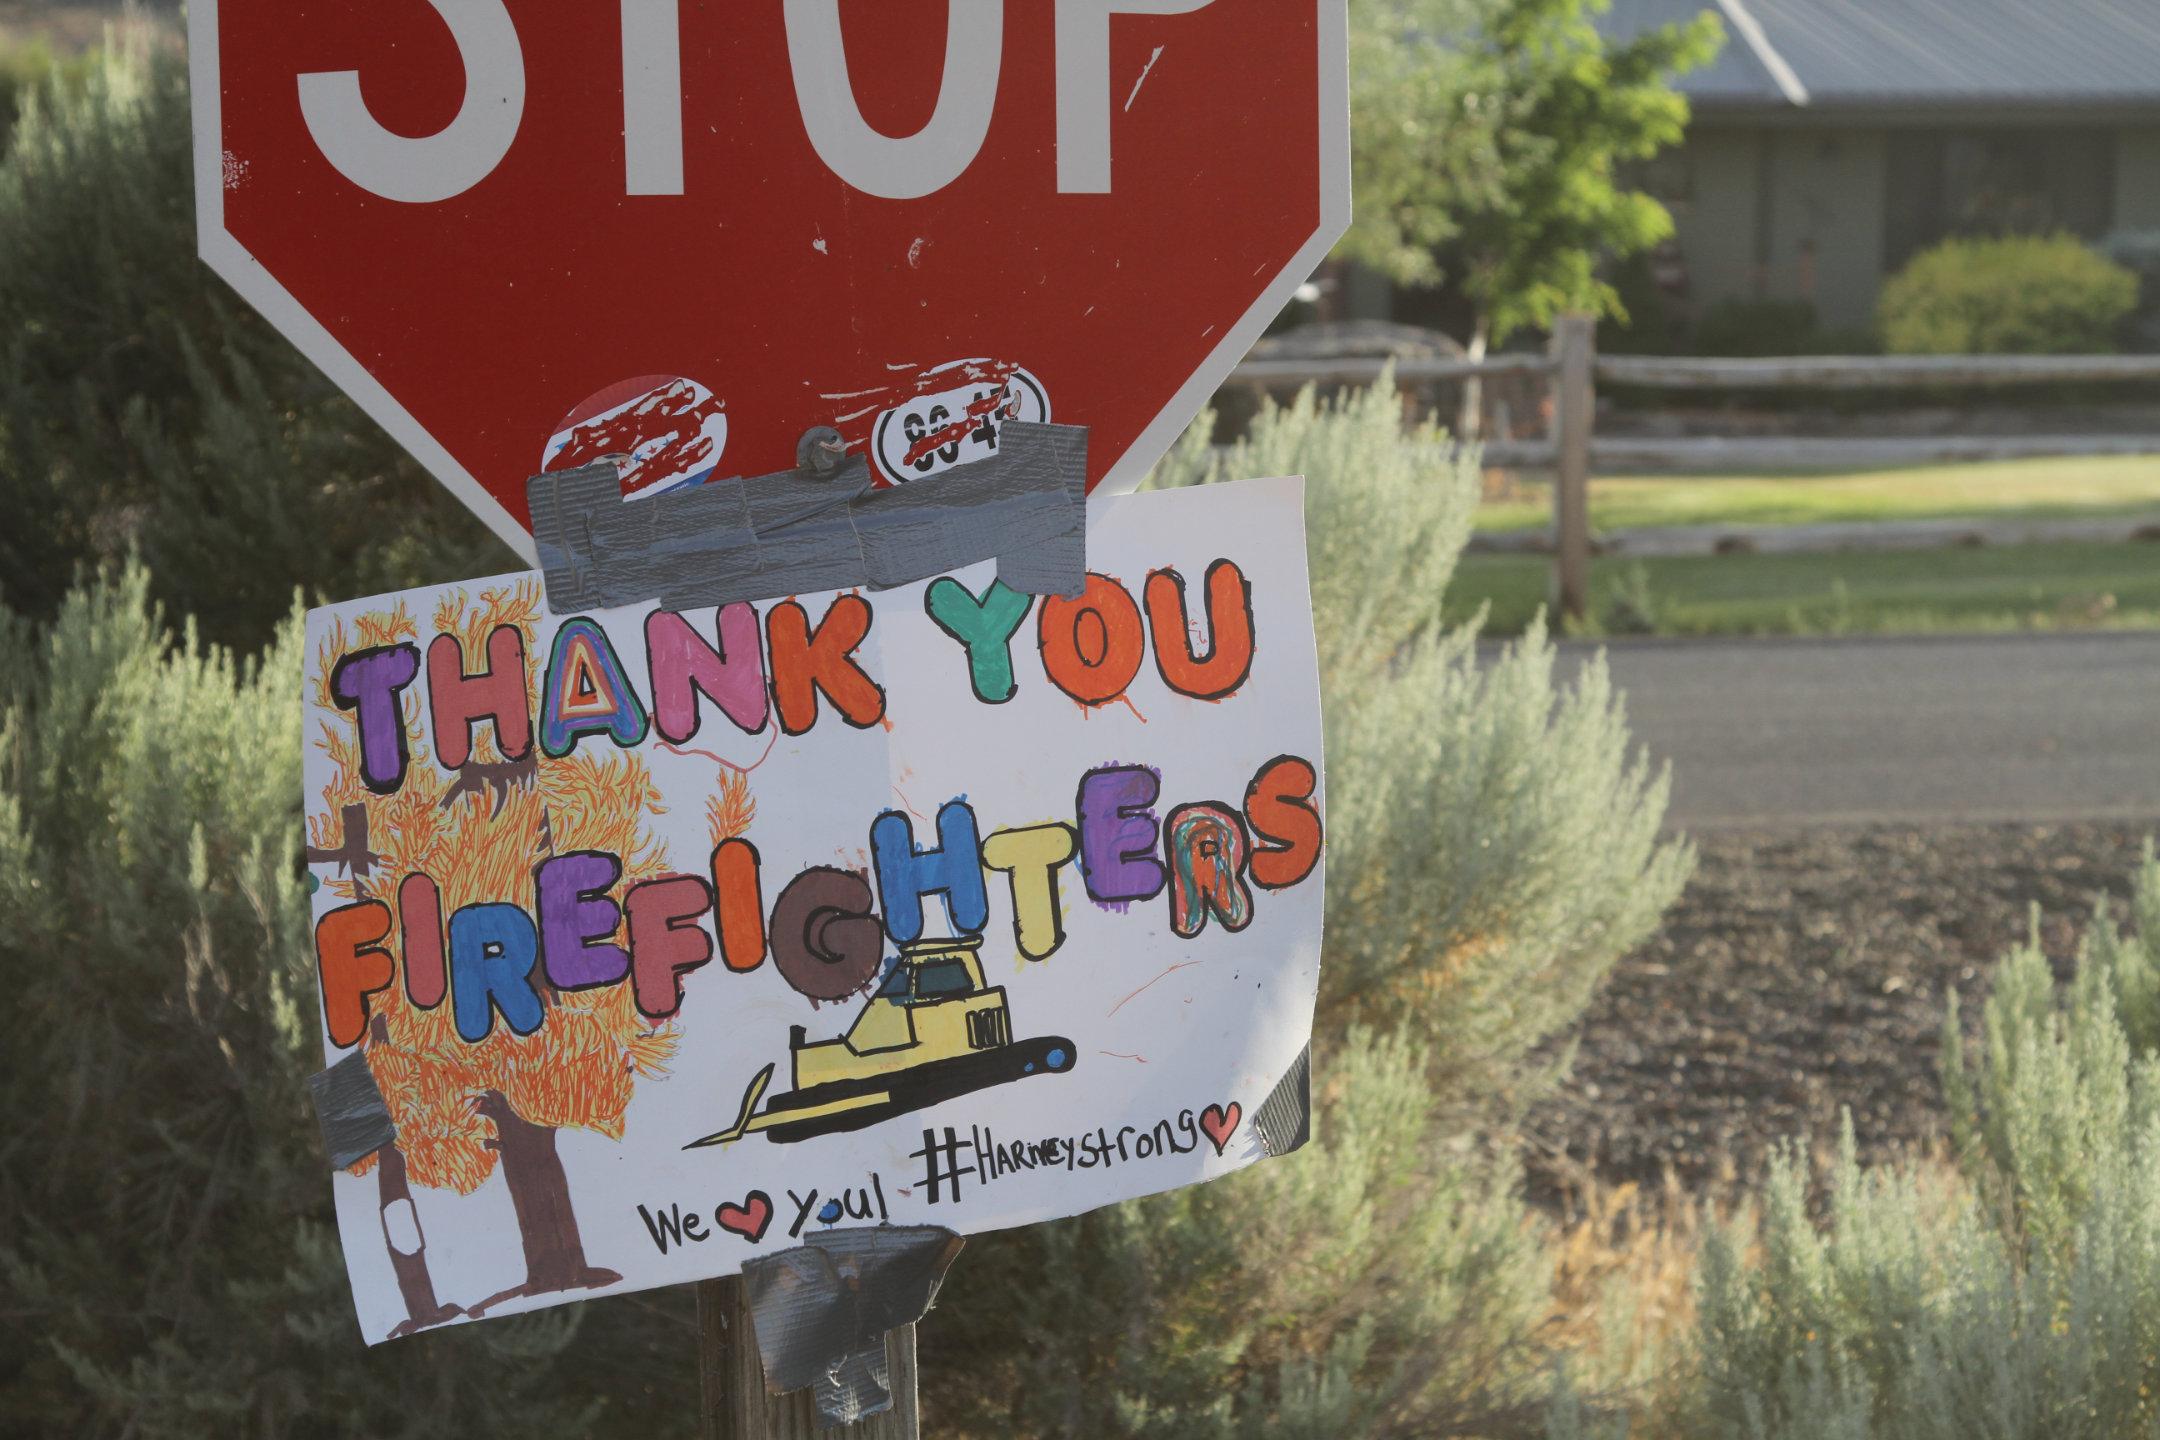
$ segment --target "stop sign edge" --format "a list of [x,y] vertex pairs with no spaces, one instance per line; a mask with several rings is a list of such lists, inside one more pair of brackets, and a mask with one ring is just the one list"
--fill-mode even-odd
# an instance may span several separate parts
[[[225,226],[222,101],[217,0],[197,0],[189,6],[189,55],[198,256],[528,565],[539,563],[531,534]],[[1106,495],[1130,493],[1144,480],[1350,226],[1352,204],[1349,126],[1347,0],[1315,0],[1320,206],[1316,229],[1149,422],[1095,488]]]

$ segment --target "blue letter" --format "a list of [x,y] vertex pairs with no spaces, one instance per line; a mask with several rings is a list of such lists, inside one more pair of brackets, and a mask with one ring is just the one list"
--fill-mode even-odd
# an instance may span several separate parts
[[520,907],[505,902],[464,906],[453,915],[449,929],[455,1026],[462,1039],[473,1044],[484,1040],[491,1030],[494,1011],[499,1008],[513,1033],[523,1035],[536,1031],[545,1019],[545,1008],[529,979],[538,957],[536,926]]
[[907,944],[921,938],[923,895],[943,894],[953,929],[964,934],[981,933],[988,920],[987,900],[975,817],[967,803],[956,799],[942,806],[937,817],[939,849],[927,851],[915,849],[910,822],[903,813],[887,811],[874,822],[871,834],[873,856],[887,929],[896,943]]

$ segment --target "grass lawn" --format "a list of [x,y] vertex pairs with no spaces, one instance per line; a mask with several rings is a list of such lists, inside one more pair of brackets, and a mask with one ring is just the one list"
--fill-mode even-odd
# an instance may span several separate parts
[[[1891,519],[2106,517],[2160,512],[2160,457],[2107,456],[2060,459],[2007,461],[1869,471],[1738,477],[1658,476],[1601,478],[1591,483],[1591,521],[1597,531],[1680,525],[1767,525]],[[1478,529],[1496,533],[1550,525],[1550,487],[1547,481],[1525,479],[1480,505]]]
[[[1822,634],[2160,627],[2160,543],[2035,545],[1918,551],[1783,555],[1753,554],[1593,562],[1591,631],[1609,634]],[[1444,601],[1447,619],[1458,623],[1489,601],[1488,635],[1519,635],[1546,600],[1551,564],[1546,557],[1466,555]]]

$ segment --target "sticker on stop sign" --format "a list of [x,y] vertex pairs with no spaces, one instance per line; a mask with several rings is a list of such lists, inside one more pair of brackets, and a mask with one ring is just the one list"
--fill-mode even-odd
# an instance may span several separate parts
[[684,377],[649,376],[622,382],[590,396],[559,422],[544,448],[540,470],[547,472],[575,469],[605,459],[615,459],[625,499],[641,499],[702,482],[714,474],[727,441],[725,402],[704,385]]
[[878,414],[871,433],[870,458],[879,476],[893,486],[927,478],[997,454],[1000,428],[1008,420],[1045,424],[1052,418],[1047,390],[1035,376],[1017,366],[972,360],[955,362],[926,373],[917,388],[958,379],[965,383],[918,394]]

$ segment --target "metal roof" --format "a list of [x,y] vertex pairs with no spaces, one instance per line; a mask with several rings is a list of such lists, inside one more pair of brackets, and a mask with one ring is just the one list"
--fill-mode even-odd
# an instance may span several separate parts
[[1735,108],[2070,107],[2160,106],[2160,0],[1616,0],[1600,27],[1618,38],[1711,11],[1723,19],[1729,40],[1714,65],[1680,78],[1677,86],[1705,111]]

